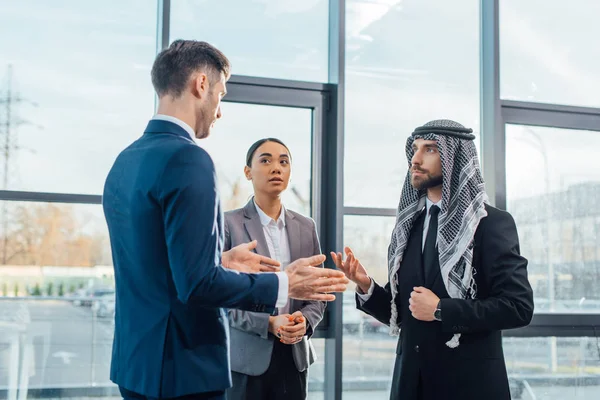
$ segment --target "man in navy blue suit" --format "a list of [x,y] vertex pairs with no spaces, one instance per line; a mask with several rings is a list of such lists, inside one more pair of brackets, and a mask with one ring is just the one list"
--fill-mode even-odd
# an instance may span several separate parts
[[276,261],[263,258],[252,251],[256,243],[244,244],[223,253],[223,221],[213,162],[210,157],[192,138],[206,138],[216,120],[221,117],[220,101],[226,93],[226,82],[230,74],[229,61],[219,50],[204,42],[178,40],[158,55],[152,69],[152,82],[159,97],[158,113],[149,123],[143,135],[120,153],[109,173],[104,187],[103,206],[109,230],[115,271],[116,291],[115,330],[110,379],[118,385],[125,399],[225,399],[224,390],[231,386],[227,316],[222,307],[269,313],[286,304],[288,296],[296,299],[331,301],[336,297],[328,293],[345,291],[347,281],[341,271],[313,267],[324,262],[325,256],[317,255],[294,262],[283,272],[251,274],[238,271],[274,270],[260,265],[266,262],[276,266]]

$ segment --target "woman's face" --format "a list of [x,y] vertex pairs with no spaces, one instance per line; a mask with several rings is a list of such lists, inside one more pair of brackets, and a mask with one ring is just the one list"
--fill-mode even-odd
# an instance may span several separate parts
[[273,195],[277,195],[284,191],[288,186],[291,173],[291,161],[289,153],[285,146],[275,142],[266,142],[259,146],[256,150],[251,161],[251,167],[245,167],[245,174],[247,178],[252,181],[255,193],[261,192]]

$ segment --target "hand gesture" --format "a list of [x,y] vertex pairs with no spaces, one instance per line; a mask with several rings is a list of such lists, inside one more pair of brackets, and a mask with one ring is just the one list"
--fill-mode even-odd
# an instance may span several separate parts
[[246,273],[271,272],[278,272],[280,269],[280,263],[277,261],[264,256],[262,256],[252,251],[257,245],[257,241],[255,240],[249,243],[244,243],[234,247],[222,254],[222,265],[226,268]]
[[363,293],[367,293],[368,290],[371,284],[371,280],[367,273],[366,269],[365,269],[349,247],[345,247],[346,261],[343,261],[343,257],[341,253],[337,253],[331,252],[331,255],[338,269],[344,272],[345,275],[358,286]]
[[326,293],[345,292],[348,281],[343,272],[332,269],[314,267],[321,264],[325,261],[325,255],[316,255],[311,257],[298,259],[289,265],[284,272],[288,275],[289,281],[289,297],[301,300],[331,301],[335,300],[335,295]]

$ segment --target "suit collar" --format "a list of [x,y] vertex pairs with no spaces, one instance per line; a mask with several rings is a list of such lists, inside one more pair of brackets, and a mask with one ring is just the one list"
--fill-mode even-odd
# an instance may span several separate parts
[[195,143],[192,139],[187,131],[183,127],[176,123],[169,121],[158,119],[153,119],[149,121],[144,133],[150,133],[148,134],[157,133],[165,133],[177,135],[182,137]]

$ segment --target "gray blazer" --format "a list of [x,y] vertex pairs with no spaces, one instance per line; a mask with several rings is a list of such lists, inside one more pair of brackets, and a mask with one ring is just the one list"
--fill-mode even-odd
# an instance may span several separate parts
[[[248,375],[257,376],[265,373],[270,363],[274,340],[280,340],[268,332],[269,314],[236,310],[230,309],[228,313],[230,328],[231,369],[236,372]],[[224,216],[225,234],[225,240],[224,251],[243,243],[257,240],[256,253],[270,257],[269,251],[259,216],[252,198],[244,208],[226,212]],[[288,238],[290,242],[290,260],[294,261],[299,258],[321,254],[315,223],[312,219],[286,209],[286,227]],[[319,301],[302,301],[291,299],[290,304],[290,314],[297,311],[301,311],[307,320],[307,332],[304,338],[299,343],[292,345],[292,351],[296,367],[300,371],[306,370],[315,360],[314,348],[309,340],[324,314],[326,303]]]

